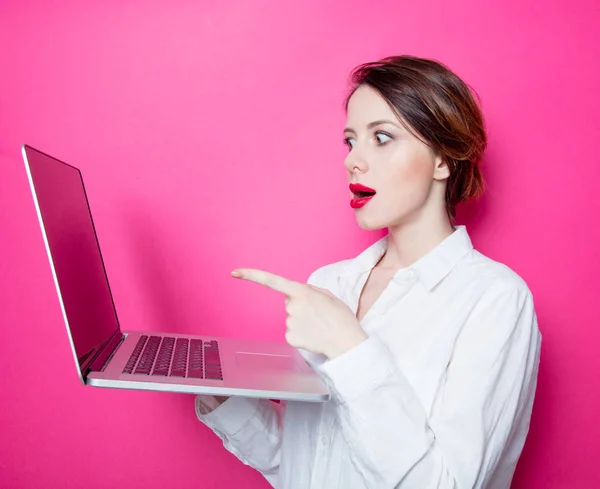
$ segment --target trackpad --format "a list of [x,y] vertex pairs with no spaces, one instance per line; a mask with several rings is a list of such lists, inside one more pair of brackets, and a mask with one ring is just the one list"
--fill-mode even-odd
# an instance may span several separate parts
[[253,370],[299,370],[293,358],[287,355],[281,355],[241,352],[236,352],[236,361],[238,366],[242,368],[247,368]]

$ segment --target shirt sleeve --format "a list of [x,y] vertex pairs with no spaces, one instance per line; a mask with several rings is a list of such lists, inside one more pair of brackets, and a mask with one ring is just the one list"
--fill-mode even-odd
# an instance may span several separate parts
[[318,367],[331,387],[333,396],[340,404],[342,432],[350,448],[352,462],[363,477],[367,487],[375,489],[396,488],[442,489],[467,488],[484,489],[520,419],[530,414],[530,403],[535,389],[541,337],[539,333],[530,291],[496,284],[491,286],[475,307],[457,339],[451,359],[438,389],[432,411],[428,414],[386,344],[377,335],[373,335],[352,350]]
[[245,464],[261,472],[270,484],[275,487],[279,469],[281,454],[281,429],[283,417],[284,406],[266,399],[260,399],[237,397],[231,397],[212,410],[214,404],[205,396],[198,395],[195,402],[197,418],[220,437],[223,442],[224,447]]

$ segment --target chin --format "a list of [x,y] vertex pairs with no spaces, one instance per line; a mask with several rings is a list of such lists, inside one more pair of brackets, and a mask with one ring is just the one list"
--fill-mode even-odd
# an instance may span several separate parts
[[355,215],[358,226],[363,229],[370,231],[394,228],[402,225],[414,219],[414,210],[403,210],[399,212],[378,212],[373,209],[368,209],[376,212],[366,212],[362,213],[358,212]]
[[384,229],[389,227],[388,223],[375,221],[376,220],[365,219],[358,217],[357,219],[357,223],[360,228],[368,231],[379,230]]

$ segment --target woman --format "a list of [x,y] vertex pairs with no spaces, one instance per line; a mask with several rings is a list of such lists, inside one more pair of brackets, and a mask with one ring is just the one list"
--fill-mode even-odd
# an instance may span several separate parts
[[327,265],[314,272],[304,285],[257,270],[237,270],[232,275],[266,285],[285,294],[288,315],[286,340],[299,350],[330,387],[332,400],[322,404],[287,402],[285,407],[267,400],[197,396],[197,417],[223,439],[224,446],[242,461],[260,471],[273,486],[281,489],[508,488],[527,434],[536,384],[541,342],[531,292],[516,272],[474,250],[465,227],[454,225],[455,205],[481,194],[482,178],[478,164],[487,142],[480,110],[466,84],[439,62],[401,55],[358,67],[353,74],[353,89],[347,100],[347,123],[344,140],[349,150],[345,163],[358,225],[365,229],[388,229],[387,235],[353,259]]

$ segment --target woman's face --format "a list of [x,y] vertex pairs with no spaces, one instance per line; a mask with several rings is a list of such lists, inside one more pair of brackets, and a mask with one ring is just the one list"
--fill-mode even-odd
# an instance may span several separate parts
[[355,213],[359,226],[364,229],[379,229],[396,226],[419,217],[425,206],[431,206],[432,189],[448,176],[448,169],[429,147],[414,136],[402,125],[394,112],[383,98],[376,91],[363,84],[352,95],[348,104],[346,127],[344,137],[349,149],[345,162],[349,184],[361,184],[376,191],[375,195],[367,200],[359,199],[353,194]]

